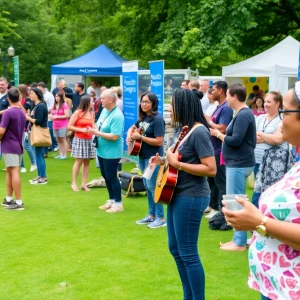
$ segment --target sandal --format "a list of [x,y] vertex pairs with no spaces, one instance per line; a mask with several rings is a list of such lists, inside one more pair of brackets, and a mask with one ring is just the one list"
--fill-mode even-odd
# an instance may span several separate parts
[[81,190],[83,190],[87,192],[91,192],[91,188],[90,190],[87,186],[81,186]]
[[76,184],[72,184],[71,187],[74,192],[79,192],[80,191],[77,186]]

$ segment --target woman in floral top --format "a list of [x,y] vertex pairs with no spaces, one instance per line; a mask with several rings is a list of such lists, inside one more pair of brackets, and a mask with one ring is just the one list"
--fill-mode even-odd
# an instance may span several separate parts
[[[300,161],[293,166],[293,167],[280,181],[265,191],[260,198],[259,209],[249,202],[237,197],[237,200],[244,206],[243,210],[236,212],[230,211],[223,207],[223,211],[229,223],[237,230],[251,230],[255,231],[249,251],[250,276],[248,282],[250,288],[257,290],[262,294],[262,299],[280,300],[283,299],[300,300]],[[283,105],[283,110],[279,110],[279,114],[283,120],[282,125],[283,139],[295,146],[300,147],[300,81],[296,83],[295,88],[288,91],[284,98]]]

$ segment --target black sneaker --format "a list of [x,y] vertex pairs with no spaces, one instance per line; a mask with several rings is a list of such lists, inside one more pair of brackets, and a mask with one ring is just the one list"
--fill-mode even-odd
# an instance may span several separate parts
[[7,207],[15,204],[17,203],[13,200],[12,200],[8,202],[5,197],[4,200],[1,204],[1,205]]
[[23,203],[20,205],[16,203],[13,204],[9,206],[5,207],[5,209],[10,210],[24,210],[24,205]]

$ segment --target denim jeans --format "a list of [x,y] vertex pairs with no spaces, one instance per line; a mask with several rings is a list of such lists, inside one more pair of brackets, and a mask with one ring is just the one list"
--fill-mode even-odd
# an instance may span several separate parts
[[[51,148],[52,152],[54,148],[58,147],[57,139],[54,137],[53,132],[53,121],[48,121],[48,127],[49,129],[52,142]],[[48,147],[44,147],[44,154],[48,155]]]
[[[258,205],[259,199],[261,195],[262,194],[254,191],[253,195],[252,196],[252,202],[258,209]],[[260,164],[257,164],[256,162],[254,169],[254,177],[256,181],[256,177],[259,169]]]
[[[218,210],[223,206],[221,201],[224,194],[226,194],[226,177],[225,166],[220,164],[220,155],[215,155],[216,162],[217,168],[217,173],[215,177],[208,180],[214,180],[214,186],[215,184],[214,190],[211,194],[211,197],[209,206],[214,209]],[[212,181],[211,183],[210,181],[210,187],[212,190],[213,185]]]
[[[25,133],[23,136],[23,146],[27,153],[29,157],[31,164],[32,165],[36,165],[36,162],[34,153],[33,148],[30,143],[29,138],[30,137],[25,138]],[[21,163],[21,167],[25,167],[24,162],[24,154],[23,154]]]
[[46,165],[44,157],[44,147],[34,147],[35,151],[36,162],[37,166],[38,176],[41,178],[46,178]]
[[254,173],[254,178],[256,181],[256,177],[259,169],[260,164],[256,163],[254,167],[254,171],[253,169]]
[[121,202],[121,187],[120,182],[117,176],[118,171],[118,167],[120,159],[107,159],[97,156],[99,162],[101,173],[103,177],[105,180],[107,189],[109,194],[110,200],[115,200],[115,202]]
[[262,298],[262,300],[272,300],[270,298],[266,297],[265,296],[261,294]]
[[169,249],[176,263],[183,287],[184,300],[205,300],[205,276],[204,271],[198,252],[198,240],[201,220],[205,209],[206,209],[209,203],[209,195],[206,197],[179,196],[174,196],[167,208],[167,225]]
[[[164,217],[164,211],[163,204],[156,204],[154,201],[154,194],[156,183],[157,176],[159,171],[160,166],[156,166],[156,168],[150,180],[147,180],[143,178],[144,185],[146,189],[147,193],[148,203],[148,215],[154,216],[155,218],[159,218],[163,219]],[[139,167],[142,172],[146,169],[149,163],[149,159],[141,159],[140,157],[139,162]]]
[[[254,168],[253,167],[239,168],[234,168],[226,167],[226,194],[246,194],[246,183],[247,179],[250,175],[252,172]],[[233,240],[236,245],[241,247],[247,245],[247,231],[236,231],[235,229]]]

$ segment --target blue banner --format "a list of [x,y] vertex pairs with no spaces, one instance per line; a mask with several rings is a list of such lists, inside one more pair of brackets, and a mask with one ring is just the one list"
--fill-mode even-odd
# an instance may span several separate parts
[[150,73],[151,83],[151,91],[157,95],[159,102],[158,110],[161,115],[162,116],[163,116],[164,106],[164,61],[151,61],[153,62],[149,62]]
[[123,110],[125,122],[124,129],[124,144],[125,142],[124,148],[125,152],[127,151],[126,138],[128,130],[133,124],[135,124],[138,118],[138,105],[139,101],[138,100],[138,62],[124,62],[123,65]]

